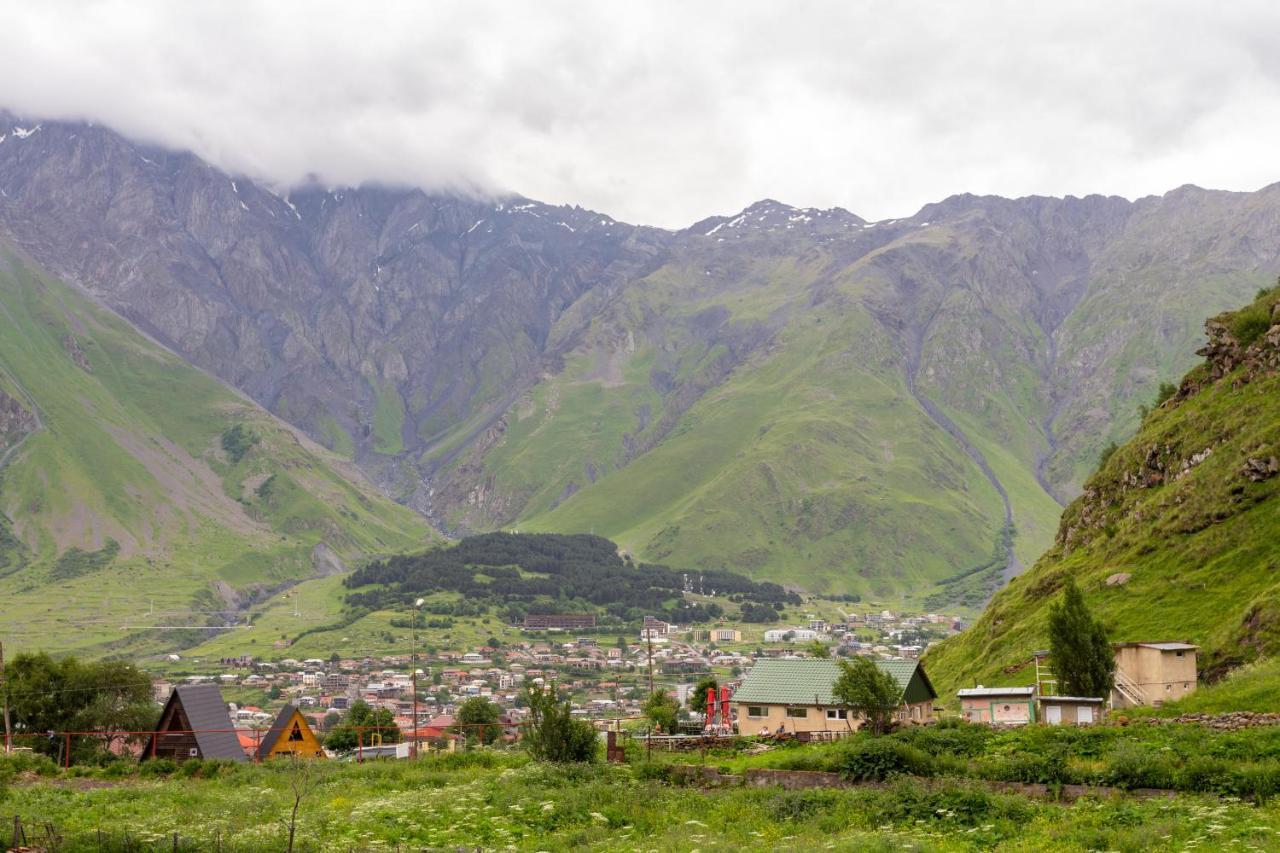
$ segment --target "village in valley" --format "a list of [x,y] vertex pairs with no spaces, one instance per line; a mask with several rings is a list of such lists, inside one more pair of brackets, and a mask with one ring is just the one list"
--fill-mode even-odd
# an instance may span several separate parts
[[[1047,724],[1087,725],[1104,721],[1109,709],[1155,706],[1187,696],[1196,686],[1196,645],[1179,642],[1116,643],[1114,687],[1107,697],[1061,695],[1046,649],[1022,671],[1032,683],[963,688],[952,697],[938,695],[919,659],[930,643],[960,631],[965,622],[955,615],[841,611],[842,621],[813,617],[800,624],[766,628],[730,626],[690,627],[646,616],[633,636],[599,634],[596,616],[590,613],[532,614],[480,647],[463,651],[432,649],[430,631],[412,637],[412,653],[297,659],[280,654],[266,661],[244,656],[214,660],[168,655],[163,664],[169,674],[153,681],[154,699],[165,708],[155,729],[162,734],[134,751],[141,757],[259,759],[296,752],[369,760],[519,742],[527,715],[524,690],[552,685],[570,701],[573,716],[589,721],[597,729],[675,750],[734,736],[806,742],[839,738],[858,730],[863,719],[832,695],[842,659],[867,658],[900,686],[900,706],[892,715],[896,725],[927,724],[947,717],[996,726]],[[357,705],[385,714],[340,749],[324,749],[325,736],[341,726]],[[645,711],[653,693],[667,693],[682,711],[666,732]],[[195,702],[217,745],[211,754],[190,710],[177,714],[173,708]],[[492,722],[475,723],[460,713],[466,704],[492,706]],[[712,697],[697,691],[715,683]],[[487,726],[495,737],[476,737]]]

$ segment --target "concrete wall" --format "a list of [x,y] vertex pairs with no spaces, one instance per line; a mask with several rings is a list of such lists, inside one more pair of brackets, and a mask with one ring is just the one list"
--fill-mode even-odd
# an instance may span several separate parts
[[[740,735],[756,735],[767,729],[772,734],[782,731],[791,732],[846,732],[859,729],[863,722],[857,715],[849,713],[847,719],[827,719],[827,708],[816,706],[804,706],[805,717],[787,716],[788,707],[801,706],[764,705],[753,703],[735,704],[735,717]],[[902,706],[894,716],[897,721],[908,723],[923,723],[932,720],[932,702],[921,702]],[[749,716],[749,708],[764,708],[766,715],[759,717]]]

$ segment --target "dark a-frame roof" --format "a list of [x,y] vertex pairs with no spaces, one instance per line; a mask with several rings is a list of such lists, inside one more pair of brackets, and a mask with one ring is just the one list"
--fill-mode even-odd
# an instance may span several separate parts
[[[271,751],[281,736],[285,734],[285,730],[293,716],[298,710],[293,704],[286,704],[281,709],[274,721],[257,748],[256,755],[260,760],[270,757]],[[302,725],[307,725],[304,717]]]
[[[232,724],[218,686],[213,684],[175,686],[159,718],[163,722],[175,704],[179,704],[184,711],[202,758],[241,761],[247,760]],[[150,740],[143,753],[144,758],[150,756],[152,748]]]

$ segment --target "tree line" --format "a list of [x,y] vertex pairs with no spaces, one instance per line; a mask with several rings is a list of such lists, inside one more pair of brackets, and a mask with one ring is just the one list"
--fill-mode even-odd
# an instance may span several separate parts
[[346,578],[348,604],[357,608],[383,609],[401,606],[415,598],[438,592],[459,593],[474,607],[483,604],[503,606],[507,613],[574,612],[603,608],[608,615],[624,621],[655,614],[677,622],[711,621],[723,615],[723,608],[715,602],[696,603],[683,600],[687,577],[695,578],[699,588],[741,603],[762,621],[786,604],[800,604],[800,597],[771,582],[759,582],[723,569],[683,571],[661,565],[637,563],[619,554],[617,545],[604,537],[582,534],[528,534],[494,533],[463,538],[455,545],[412,555],[401,555],[370,563]]

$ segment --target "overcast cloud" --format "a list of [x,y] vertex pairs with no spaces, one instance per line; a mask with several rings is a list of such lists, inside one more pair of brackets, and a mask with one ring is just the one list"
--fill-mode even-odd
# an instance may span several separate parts
[[1280,49],[1280,3],[1171,3],[653,2],[244,2],[28,2],[0,0],[0,104],[30,116],[91,118],[147,140],[192,150],[224,168],[286,186],[313,174],[328,183],[397,182],[430,188],[518,192],[544,201],[581,204],[629,221],[675,227],[770,196],[801,206],[842,206],[871,219],[901,216],[952,193],[1146,195],[1187,183],[1250,191],[1280,178]]

